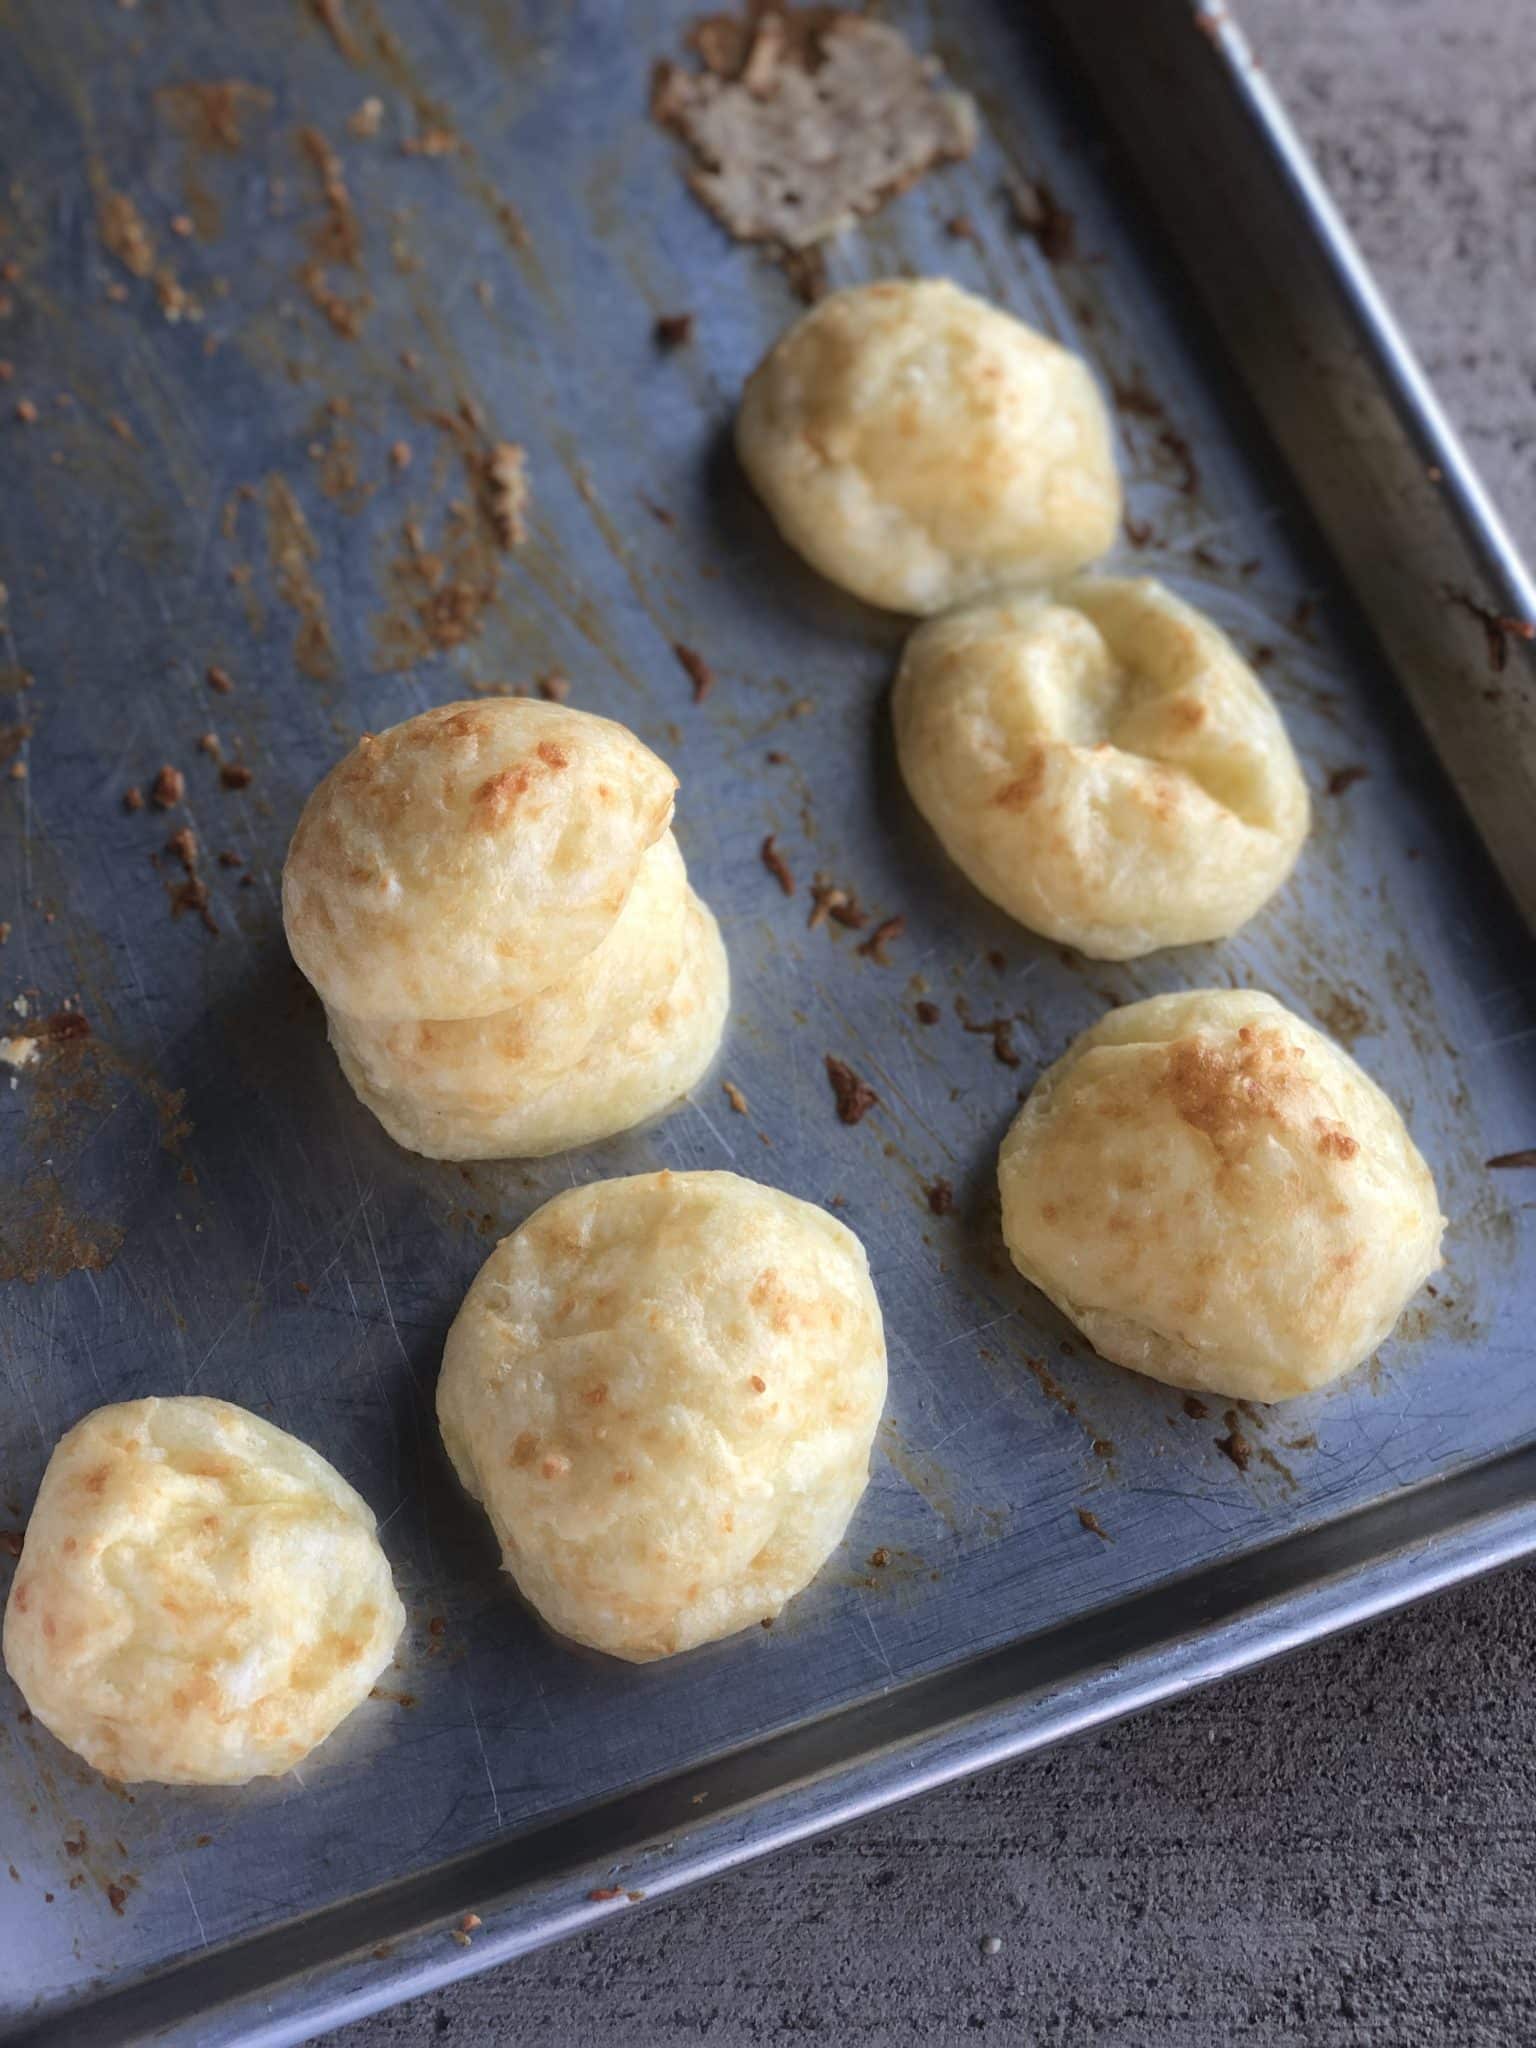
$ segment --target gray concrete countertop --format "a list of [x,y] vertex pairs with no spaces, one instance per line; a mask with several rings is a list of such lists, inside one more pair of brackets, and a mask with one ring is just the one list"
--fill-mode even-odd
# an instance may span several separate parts
[[[622,2044],[930,2043],[965,2037],[1012,2043],[1207,2048],[1285,2040],[1333,2048],[1471,2047],[1536,2041],[1536,1601],[1536,1569],[1488,1581],[1196,1699],[794,1851],[582,1940],[333,2035],[346,2048],[444,2041],[456,2048]],[[1239,0],[1243,18],[1528,556],[1536,551],[1536,14],[1529,0]]]

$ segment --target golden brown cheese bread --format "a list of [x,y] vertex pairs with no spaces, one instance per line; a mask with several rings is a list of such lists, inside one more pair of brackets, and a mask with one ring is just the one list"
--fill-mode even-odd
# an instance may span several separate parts
[[1121,493],[1106,408],[1080,359],[1006,313],[942,279],[874,283],[832,293],[801,317],[773,347],[746,384],[735,435],[743,467],[786,540],[823,575],[871,603],[927,615],[1004,584],[1049,582],[1080,569],[1112,546],[1121,511]]
[[887,1381],[883,1326],[862,1246],[846,1227],[813,1205],[725,1172],[662,1173],[588,1184],[555,1197],[498,1246],[473,1283],[449,1334],[437,1399],[443,1439],[464,1486],[484,1504],[518,1587],[556,1631],[619,1657],[645,1662],[770,1619],[811,1580],[840,1540],[863,1490]]
[[899,760],[914,801],[958,866],[981,891],[1031,930],[1097,958],[1128,959],[1165,947],[1227,937],[1286,881],[1307,833],[1311,808],[1298,764],[1274,703],[1235,648],[1209,620],[1156,581],[1083,578],[1052,595],[1018,595],[969,607],[919,628],[904,652],[892,702]]
[[1405,1306],[1439,1264],[1443,1226],[1433,1179],[1392,1102],[1341,1048],[1266,994],[1248,990],[1207,990],[1155,997],[1109,1012],[1039,1079],[1003,1142],[999,1162],[1004,1236],[1017,1269],[1052,1299],[1106,1359],[1175,1386],[1270,1403],[1313,1391],[1358,1365],[1388,1336]]
[[693,891],[669,823],[676,784],[670,770],[621,725],[555,704],[507,698],[442,707],[362,742],[313,794],[295,832],[284,874],[285,921],[294,955],[325,1001],[331,1039],[349,1083],[399,1144],[445,1160],[538,1156],[612,1136],[665,1111],[701,1079],[717,1051],[729,1011],[730,973],[717,923]]
[[238,1407],[209,1397],[140,1399],[95,1410],[62,1437],[47,1466],[4,1617],[4,1661],[32,1712],[58,1739],[108,1776],[122,1781],[235,1785],[288,1771],[329,1736],[367,1695],[391,1658],[405,1619],[368,1506],[323,1457],[292,1436]]

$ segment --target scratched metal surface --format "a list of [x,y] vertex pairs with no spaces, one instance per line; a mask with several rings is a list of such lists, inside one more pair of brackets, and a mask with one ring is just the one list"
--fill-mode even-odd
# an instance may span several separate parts
[[[786,556],[733,470],[727,428],[741,377],[797,306],[775,269],[725,240],[684,191],[673,145],[644,116],[649,64],[678,47],[687,7],[447,0],[430,7],[351,5],[346,49],[303,6],[5,1],[0,7],[0,260],[18,263],[0,336],[16,375],[0,396],[0,673],[28,776],[0,783],[5,996],[49,1016],[76,999],[92,1035],[58,1042],[0,1098],[4,1517],[19,1528],[53,1440],[97,1401],[195,1388],[254,1406],[329,1455],[377,1507],[412,1622],[389,1688],[300,1774],[230,1795],[107,1787],[0,1698],[2,2013],[12,2019],[433,1865],[497,1836],[1319,1522],[1536,1436],[1528,1347],[1530,1210],[1481,1162],[1536,1135],[1531,948],[1391,677],[1346,623],[1336,580],[1145,239],[1034,33],[978,0],[945,7],[943,48],[990,122],[975,162],[922,184],[835,252],[834,278],[939,270],[1008,304],[1165,409],[1121,414],[1139,567],[1156,568],[1264,657],[1317,796],[1317,825],[1293,887],[1233,943],[1117,969],[1067,959],[1005,923],[946,868],[901,793],[883,703],[902,625],[845,601]],[[665,1166],[732,1166],[843,1210],[868,1245],[891,1337],[890,1419],[846,1551],[780,1625],[651,1670],[612,1665],[551,1645],[499,1578],[487,1532],[446,1471],[431,1413],[442,1334],[489,1243],[573,1179]],[[287,832],[309,786],[357,734],[489,681],[569,675],[575,701],[632,723],[680,772],[679,838],[731,945],[737,1002],[722,1068],[751,1106],[734,1116],[714,1080],[658,1129],[535,1168],[434,1166],[396,1150],[345,1090],[282,945],[276,885]],[[1259,983],[1343,1037],[1404,1107],[1453,1220],[1446,1273],[1374,1365],[1325,1398],[1237,1419],[1255,1454],[1244,1473],[1218,1447],[1231,1423],[1096,1362],[1010,1273],[998,1236],[992,1160],[1021,1086],[1109,1001],[1205,982]],[[529,544],[508,558],[446,510],[465,488],[454,437],[428,417],[467,399],[528,453],[536,500]],[[996,190],[1009,161],[1045,177],[1077,219],[1077,256],[1053,266],[1010,226]],[[808,930],[805,885],[818,868],[908,926],[883,968],[838,929]],[[431,648],[402,529],[413,518],[463,572],[462,645]],[[172,279],[138,278],[102,244],[101,207],[131,195]],[[201,838],[216,934],[170,904],[180,870],[157,850],[182,821]],[[821,1062],[846,1057],[883,1098],[857,1130],[836,1122]],[[354,253],[298,132],[312,124],[338,154],[358,227]],[[125,813],[120,796],[170,760],[187,772],[183,811]],[[974,1019],[1015,1017],[1016,1070],[954,1013],[963,997]],[[196,742],[210,728],[254,776],[231,792]],[[409,155],[401,140],[448,119],[472,150]],[[671,649],[696,646],[719,680],[697,708]],[[237,79],[236,139],[188,85]],[[697,316],[691,345],[658,353],[652,321],[682,308]],[[773,830],[802,884],[786,899],[757,860]],[[385,101],[382,135],[358,139],[346,120],[369,94]],[[925,1185],[949,1177],[956,1212],[931,1215]],[[930,43],[925,9],[887,10]]]

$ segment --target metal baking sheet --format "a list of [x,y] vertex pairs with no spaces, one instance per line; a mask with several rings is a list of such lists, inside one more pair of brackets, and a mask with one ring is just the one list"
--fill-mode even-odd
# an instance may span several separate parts
[[[1229,24],[1174,1],[885,9],[981,99],[987,129],[974,161],[924,182],[833,250],[833,280],[942,271],[1072,342],[1116,391],[1135,535],[1120,562],[1166,575],[1264,661],[1316,791],[1317,826],[1292,888],[1233,943],[1111,968],[1060,955],[995,916],[939,859],[899,787],[883,702],[903,625],[842,599],[782,549],[733,468],[728,425],[743,375],[797,306],[774,266],[726,240],[685,191],[675,147],[645,116],[649,66],[681,48],[686,6],[444,0],[409,8],[11,0],[0,12],[0,351],[17,366],[0,404],[0,679],[24,780],[0,780],[3,999],[89,1020],[3,1093],[3,1517],[19,1530],[52,1441],[100,1400],[197,1388],[248,1404],[318,1445],[375,1504],[412,1618],[398,1672],[302,1773],[232,1794],[109,1787],[0,1698],[3,2024],[30,2041],[288,2042],[573,1930],[815,1829],[1232,1669],[1536,1546],[1530,1178],[1484,1162],[1536,1142],[1536,986],[1529,651],[1479,614],[1531,616],[1532,591]],[[870,1489],[842,1554],[779,1625],[660,1666],[633,1670],[553,1646],[512,1595],[438,1448],[431,1403],[443,1331],[489,1243],[573,1179],[665,1166],[727,1166],[832,1201],[868,1244],[891,1336],[892,1394]],[[357,733],[486,684],[556,672],[660,748],[681,773],[680,838],[732,947],[737,1007],[722,1067],[751,1107],[734,1115],[715,1080],[658,1129],[536,1168],[434,1166],[397,1151],[347,1095],[281,940],[277,871],[302,796]],[[1373,1365],[1327,1396],[1268,1413],[1187,1415],[1178,1396],[1099,1364],[1011,1273],[998,1236],[992,1161],[1021,1086],[1107,1003],[1195,983],[1259,983],[1345,1039],[1405,1108],[1453,1219],[1446,1272]],[[505,557],[447,508],[464,490],[453,412],[529,450],[532,537]],[[907,927],[882,967],[837,928],[807,929],[807,884],[818,869]],[[1043,180],[1074,224],[1053,262],[999,199],[1009,174]],[[184,876],[161,848],[184,817],[202,840],[214,932],[171,900]],[[831,1051],[866,1075],[883,1103],[855,1130],[837,1123],[821,1064]],[[122,809],[165,761],[187,773],[184,812]],[[134,201],[157,253],[141,279],[103,244],[136,255],[114,193]],[[197,741],[210,728],[253,779],[229,791]],[[786,899],[758,861],[772,830],[801,882]],[[955,1009],[1009,1020],[1017,1067]],[[696,706],[675,644],[704,656],[717,686]],[[659,352],[656,316],[687,310],[692,343]],[[957,1206],[936,1217],[924,1191],[944,1176]],[[348,130],[377,96],[381,134]],[[450,562],[434,598],[420,553]]]

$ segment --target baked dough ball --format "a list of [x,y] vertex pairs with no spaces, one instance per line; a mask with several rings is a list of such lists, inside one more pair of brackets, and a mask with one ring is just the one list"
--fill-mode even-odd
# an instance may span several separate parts
[[229,1402],[187,1396],[138,1400],[96,1409],[67,1433],[52,1453],[31,1518],[5,1617],[4,1662],[35,1717],[90,1764],[119,1781],[234,1785],[288,1771],[329,1735],[366,1696],[391,1658],[405,1618],[367,1505],[324,1458],[290,1435]]
[[1288,877],[1309,828],[1309,801],[1300,770],[1275,705],[1231,643],[1208,619],[1153,580],[1080,579],[1053,596],[1022,596],[981,604],[919,628],[905,649],[892,702],[898,753],[911,796],[956,863],[982,892],[1029,928],[1096,958],[1119,959],[1228,935],[1254,914]]
[[547,1622],[567,1636],[633,1662],[669,1655],[772,1617],[809,1582],[839,1541],[867,1482],[869,1455],[887,1384],[882,1322],[862,1246],[846,1227],[815,1206],[725,1172],[662,1173],[590,1184],[556,1196],[495,1250],[473,1283],[449,1334],[437,1400],[444,1441],[464,1486],[487,1507],[508,1569]]
[[671,833],[647,853],[628,903],[609,936],[576,974],[514,1008],[483,1019],[382,1025],[329,1012],[330,1037],[348,1081],[397,1143],[429,1157],[461,1160],[502,1157],[532,1158],[598,1141],[662,1113],[699,1081],[717,1052],[729,1009],[730,969],[715,919],[691,889]]
[[312,793],[292,838],[283,875],[284,925],[294,958],[328,1005],[360,1019],[464,1019],[508,1008],[573,972],[610,931],[630,894],[643,854],[669,827],[677,779],[662,761],[621,725],[566,706],[526,699],[489,699],[438,707],[361,741]]
[[1111,547],[1120,517],[1121,495],[1106,410],[1085,365],[1061,346],[945,280],[876,283],[834,293],[812,308],[776,343],[746,385],[737,425],[737,448],[744,468],[786,540],[825,576],[872,603],[901,611],[929,614],[1004,583],[1048,582],[1079,569]]
[[1344,1051],[1265,993],[1207,990],[1151,998],[1108,1013],[1040,1078],[1003,1142],[999,1164],[1004,1234],[1015,1265],[1074,1322],[1103,1357],[1171,1385],[1271,1403],[1312,1391],[1358,1365],[1388,1335],[1408,1301],[1438,1265],[1443,1223],[1432,1178],[1393,1104]]

